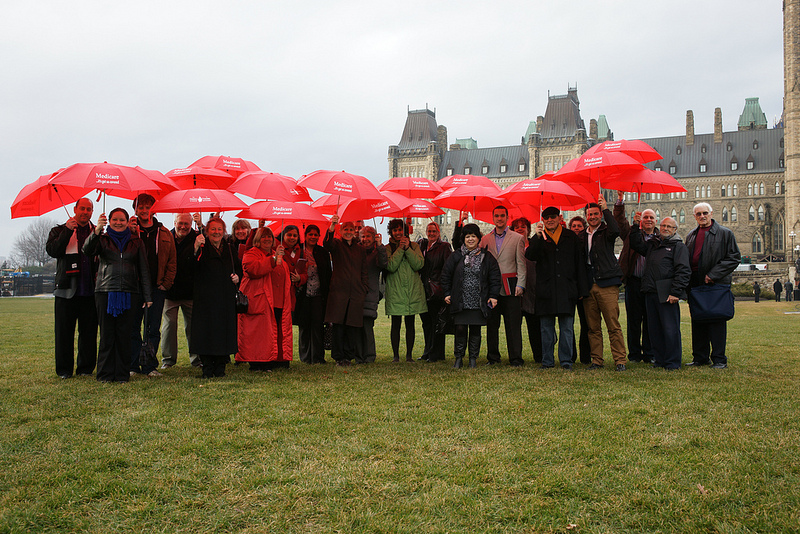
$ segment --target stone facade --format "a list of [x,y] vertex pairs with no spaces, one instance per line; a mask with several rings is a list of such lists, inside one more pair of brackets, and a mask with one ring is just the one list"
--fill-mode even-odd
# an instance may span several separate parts
[[783,0],[784,16],[784,110],[783,121],[785,129],[785,170],[786,192],[786,214],[787,228],[800,234],[800,0]]

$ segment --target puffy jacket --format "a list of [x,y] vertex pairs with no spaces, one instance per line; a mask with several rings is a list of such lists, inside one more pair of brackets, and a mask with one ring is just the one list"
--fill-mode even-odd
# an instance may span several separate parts
[[390,239],[390,243],[385,246],[388,258],[386,282],[385,308],[388,315],[397,316],[415,315],[427,312],[427,304],[422,282],[418,273],[424,265],[424,259],[418,244],[410,241],[408,249],[401,248],[394,239]]
[[[444,291],[445,297],[450,296],[451,300],[449,307],[450,313],[457,313],[463,310],[464,256],[460,247],[449,256],[442,271],[441,281]],[[497,261],[485,246],[481,252],[484,256],[481,264],[480,279],[481,283],[480,292],[481,310],[485,318],[489,316],[488,298],[498,299],[501,291],[502,279]]]
[[631,225],[630,245],[637,253],[646,257],[646,262],[641,284],[641,292],[646,293],[657,293],[657,281],[672,280],[669,295],[685,299],[691,273],[688,249],[677,234],[668,238],[661,236],[657,236],[645,241],[638,224]]
[[141,293],[144,302],[152,302],[152,292],[145,249],[142,240],[133,236],[125,246],[124,251],[120,252],[118,248],[111,238],[104,234],[100,236],[93,232],[84,244],[83,251],[88,256],[98,256],[100,264],[95,286],[95,292],[120,292]]
[[[741,255],[732,230],[720,225],[712,218],[712,224],[704,240],[698,267],[697,280],[702,284],[706,275],[710,277],[714,283],[731,284],[732,280],[732,274],[741,261]],[[687,236],[685,241],[691,261],[698,229],[696,226]]]
[[[622,276],[622,271],[614,254],[615,241],[620,234],[619,228],[610,210],[606,209],[603,213],[604,221],[600,223],[592,238],[592,247],[589,253],[592,276],[594,283],[601,287],[607,287],[621,284]],[[588,251],[588,234],[585,230],[582,234],[584,245]]]

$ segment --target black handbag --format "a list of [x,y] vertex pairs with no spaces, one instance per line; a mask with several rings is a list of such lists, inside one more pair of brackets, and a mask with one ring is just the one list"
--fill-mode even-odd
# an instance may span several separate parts
[[144,317],[145,331],[139,353],[139,365],[143,368],[155,368],[158,366],[158,362],[153,345],[149,340],[149,323],[148,318],[149,312],[149,308],[145,306]]
[[731,286],[726,284],[708,284],[690,288],[688,299],[689,307],[692,320],[696,322],[712,322],[724,320],[725,321],[732,319],[735,313],[734,300],[734,296],[731,290]]
[[237,314],[243,314],[248,312],[249,302],[248,297],[241,290],[237,290],[236,297],[236,310]]

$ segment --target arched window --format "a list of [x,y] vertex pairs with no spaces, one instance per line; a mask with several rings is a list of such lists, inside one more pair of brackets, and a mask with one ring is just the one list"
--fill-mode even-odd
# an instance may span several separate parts
[[735,206],[732,206],[731,211],[731,222],[737,222],[738,220],[738,214],[737,210]]
[[780,193],[780,182],[775,181],[775,188],[774,190],[776,195],[779,195]]
[[707,198],[711,198],[711,186],[709,185],[707,186],[706,187],[706,196]]
[[758,221],[764,221],[765,219],[765,213],[764,209],[762,205],[760,205],[757,211]]
[[781,194],[785,194],[785,181],[783,182],[781,182]]
[[732,187],[733,194],[731,195],[734,196],[738,196],[738,184],[734,184]]
[[682,208],[680,212],[679,218],[679,222],[680,224],[684,224],[685,222],[685,209]]
[[747,189],[747,194],[748,196],[752,196],[753,194],[753,184],[749,183],[748,182]]
[[698,186],[696,186],[695,191],[695,198],[700,198],[701,196],[701,188]]
[[755,221],[755,210],[754,206],[751,205],[749,208],[748,213],[748,221]]
[[759,233],[755,233],[752,240],[752,254],[758,254],[762,253],[762,239]]
[[672,218],[677,220],[677,213],[675,209],[673,208],[671,212],[671,216]]
[[727,187],[726,185],[722,185],[721,188],[721,197],[726,197],[727,195]]
[[764,182],[761,182],[759,185],[759,195],[763,196],[764,194],[765,196],[765,186]]
[[784,242],[784,224],[783,217],[779,214],[773,227],[773,246],[775,250],[786,250]]
[[728,211],[727,207],[723,207],[722,214],[722,221],[724,222],[728,222]]
[[657,209],[655,211],[656,216],[656,220],[659,221],[660,221],[661,217],[660,215],[660,211],[661,210]]

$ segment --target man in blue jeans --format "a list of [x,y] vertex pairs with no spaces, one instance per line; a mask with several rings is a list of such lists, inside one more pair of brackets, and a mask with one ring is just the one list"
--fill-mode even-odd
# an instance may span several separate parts
[[[150,194],[142,193],[132,202],[138,222],[139,234],[145,245],[149,270],[151,276],[153,303],[147,313],[147,320],[144,325],[147,338],[153,346],[157,355],[160,339],[160,329],[166,291],[172,287],[177,269],[177,260],[175,242],[171,232],[155,219],[151,212],[155,199]],[[142,343],[142,320],[144,316],[144,309],[138,309],[134,324],[136,325],[132,336],[131,375],[139,373],[154,377],[162,376],[154,366],[140,366],[139,354]]]

